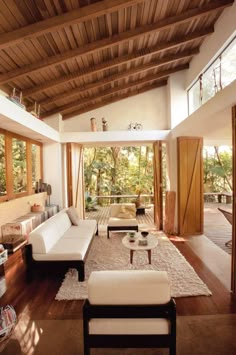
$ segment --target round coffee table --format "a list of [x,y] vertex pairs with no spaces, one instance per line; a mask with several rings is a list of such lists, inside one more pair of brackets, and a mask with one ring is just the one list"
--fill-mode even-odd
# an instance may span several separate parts
[[[148,256],[149,264],[151,264],[151,250],[155,248],[158,244],[158,240],[157,237],[151,234],[150,234],[145,238],[143,238],[139,232],[134,234],[136,235],[135,236],[134,241],[130,242],[130,238],[128,234],[122,239],[122,244],[127,248],[130,250],[130,262],[132,265],[133,259],[133,255],[134,251],[143,250],[148,252]],[[147,245],[139,245],[139,239],[144,240],[142,239],[147,239]]]

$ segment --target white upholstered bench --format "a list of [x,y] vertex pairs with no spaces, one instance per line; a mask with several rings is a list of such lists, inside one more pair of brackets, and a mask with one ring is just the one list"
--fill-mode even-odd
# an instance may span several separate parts
[[124,231],[129,230],[133,230],[138,231],[138,224],[136,218],[136,207],[134,203],[114,203],[110,205],[110,217],[108,222],[107,231],[107,238],[109,238],[110,231],[118,231],[122,230]]
[[84,354],[88,355],[91,348],[169,348],[171,355],[176,354],[176,312],[175,303],[170,294],[170,284],[167,273],[163,271],[143,270],[123,270],[121,271],[96,271],[91,273],[88,282],[88,298],[85,302],[83,309],[84,333]]

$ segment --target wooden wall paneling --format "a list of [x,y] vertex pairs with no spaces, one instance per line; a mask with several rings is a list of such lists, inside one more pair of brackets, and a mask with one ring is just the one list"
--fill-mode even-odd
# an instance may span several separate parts
[[232,211],[233,215],[232,232],[232,252],[231,267],[232,265],[231,274],[231,289],[234,295],[236,295],[236,107],[235,105],[232,109],[232,141],[233,153],[232,166],[233,188],[233,196]]
[[178,137],[177,142],[178,170],[178,231],[180,235],[202,234],[203,230],[203,189],[202,168],[203,170],[202,161],[202,145],[203,143],[202,138],[194,137]]

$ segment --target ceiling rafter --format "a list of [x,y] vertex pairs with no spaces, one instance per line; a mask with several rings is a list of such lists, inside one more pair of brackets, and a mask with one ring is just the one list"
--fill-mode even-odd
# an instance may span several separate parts
[[119,101],[123,99],[129,98],[136,95],[152,90],[158,87],[160,87],[156,84],[151,84],[153,85],[148,85],[148,87],[144,87],[141,89],[137,89],[133,91],[132,92],[132,93],[123,94],[113,98],[109,99],[105,99],[100,103],[92,104],[85,108],[82,108],[79,110],[74,111],[68,114],[63,115],[62,119],[65,120],[80,114],[96,109],[115,102]]
[[69,12],[58,15],[20,28],[10,32],[4,33],[0,35],[0,50],[7,48],[11,46],[19,43],[26,40],[32,40],[37,37],[44,34],[51,32],[56,31],[64,27],[69,26],[83,22],[120,9],[134,5],[143,1],[144,0],[103,0],[105,1],[98,2],[73,10]]
[[[78,88],[66,91],[57,95],[51,97],[49,101],[47,98],[46,103],[43,101],[38,102],[41,106],[55,102],[60,101],[63,99],[75,96],[82,93],[92,89],[97,88],[104,85],[123,78],[132,75],[149,70],[153,68],[157,68],[176,61],[190,57],[198,53],[199,53],[199,48],[193,48],[195,49],[183,51],[177,54],[168,55],[158,60],[152,61],[145,64],[142,64],[133,68],[128,71],[118,72],[120,73],[110,75],[103,78],[97,81],[97,80],[88,84],[80,85]],[[33,104],[27,109],[31,110],[33,108]]]
[[49,57],[37,62],[21,67],[0,75],[0,84],[7,83],[23,76],[30,75],[30,74],[65,62],[75,57],[87,54],[91,54],[99,50],[110,47],[132,39],[132,40],[145,35],[160,31],[185,22],[224,8],[231,5],[234,0],[215,0],[203,6],[187,10],[177,15],[160,20],[158,23],[148,24],[119,34],[90,43],[82,47]]
[[[189,64],[183,64],[174,68],[166,70],[161,71],[154,75],[152,74],[153,78],[155,75],[155,80],[165,78],[174,73],[180,71],[184,70],[189,68]],[[135,74],[137,73],[130,73],[130,70],[129,72],[125,72],[119,75],[120,74],[116,74],[112,77],[114,78],[109,77],[110,81],[108,82],[111,83],[115,81],[131,75]],[[46,112],[43,115],[43,117],[47,117],[50,115],[61,112],[62,108],[59,105],[57,109]],[[69,106],[64,105],[64,111],[67,107],[69,110]],[[124,86],[119,88],[124,90]],[[134,85],[139,85],[137,84],[136,84],[134,81]],[[71,105],[71,104],[72,103],[68,104]]]
[[[87,97],[79,100],[73,101],[67,104],[61,106],[55,109],[49,111],[42,115],[42,118],[51,115],[58,113],[58,111],[63,114],[64,112],[69,110],[69,111],[74,108],[88,103],[94,100],[108,96],[121,91],[135,87],[139,85],[145,84],[152,81],[159,79],[159,75],[158,74],[154,75],[152,74],[144,78],[136,80],[137,81],[130,82],[124,85],[116,87],[111,89],[111,88],[107,89],[92,96]],[[160,86],[166,85],[167,81],[166,77],[165,80],[163,79],[158,82]]]
[[[58,79],[47,81],[44,84],[27,89],[22,91],[25,99],[29,98],[33,95],[60,85],[63,85],[72,81],[77,78],[81,79],[92,74],[95,74],[102,71],[113,68],[119,65],[128,63],[134,60],[138,59],[143,58],[147,56],[159,53],[166,50],[172,49],[179,46],[198,39],[204,38],[210,34],[214,32],[214,28],[211,27],[203,31],[198,31],[190,34],[182,38],[179,38],[168,42],[164,42],[150,48],[145,48],[133,53],[105,61],[87,69],[69,74],[63,76]],[[43,105],[54,102],[63,98],[64,97],[64,93],[57,95],[53,97],[49,97],[45,99],[36,102],[39,104]],[[33,108],[33,106],[29,106],[29,110]],[[70,94],[66,92],[65,95]]]

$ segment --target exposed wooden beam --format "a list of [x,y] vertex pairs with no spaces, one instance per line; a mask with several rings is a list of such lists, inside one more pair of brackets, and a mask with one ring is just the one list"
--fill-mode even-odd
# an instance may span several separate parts
[[0,75],[0,84],[3,84],[34,72],[60,64],[79,56],[87,54],[91,54],[97,51],[122,43],[126,41],[133,40],[139,37],[157,32],[199,17],[224,8],[231,5],[234,0],[216,0],[199,8],[195,8],[187,10],[180,14],[167,18],[161,20],[157,23],[153,24],[148,24],[126,32],[123,32],[117,35],[102,39],[78,48],[40,60],[42,61],[33,63]]
[[118,96],[110,99],[105,99],[100,103],[101,102],[91,105],[90,105],[85,108],[79,109],[68,114],[63,115],[63,120],[68,119],[77,115],[96,109],[115,102],[120,101],[123,99],[131,97],[141,93],[149,91],[154,89],[159,86],[157,85],[159,84],[153,84],[144,87],[141,89],[137,89],[132,92],[133,93],[123,94]]
[[144,0],[105,0],[103,1],[97,2],[87,6],[73,10],[69,12],[58,15],[35,23],[25,26],[10,32],[4,33],[0,35],[0,50],[11,46],[19,43],[26,40],[32,40],[37,37],[45,34],[50,32],[54,32],[64,27],[69,26],[93,19],[100,16],[116,11],[123,8],[131,6]]
[[[78,78],[82,79],[83,78],[89,75],[95,74],[102,71],[113,68],[119,65],[127,63],[137,59],[143,58],[147,56],[159,53],[163,51],[171,49],[198,39],[204,38],[210,34],[214,32],[214,28],[211,27],[203,31],[198,31],[190,34],[181,38],[176,39],[168,42],[164,42],[150,48],[145,48],[132,54],[130,54],[115,58],[101,63],[87,69],[66,75],[63,76],[58,79],[47,81],[43,84],[24,90],[23,93],[24,98],[27,99],[33,95],[54,87],[68,83]],[[42,105],[49,103],[54,102],[62,98],[63,94],[59,94],[59,95],[52,97],[47,98],[43,100],[37,102]],[[30,106],[29,109],[33,109],[33,106]]]
[[[178,54],[166,56],[161,59],[157,61],[157,60],[144,64],[142,64],[127,71],[120,72],[116,74],[111,75],[95,81],[88,84],[82,85],[75,89],[69,90],[54,96],[49,99],[42,101],[38,102],[42,107],[46,100],[46,105],[55,102],[63,100],[61,99],[66,99],[70,97],[77,96],[82,93],[92,89],[97,88],[104,85],[123,78],[126,77],[155,68],[183,59],[187,57],[191,57],[199,52],[198,48],[194,49],[178,53]],[[30,110],[34,107],[32,105],[26,108]]]
[[[171,69],[165,70],[158,72],[155,76],[155,80],[160,79],[162,79],[168,77],[170,75],[179,71],[185,70],[189,68],[189,64],[183,64]],[[47,117],[52,114],[50,112],[50,114],[48,112],[44,112],[42,115],[43,117]],[[61,108],[59,106],[55,112],[56,113],[57,113],[61,112]],[[112,82],[118,79],[114,79],[109,82]]]
[[[135,87],[139,85],[145,84],[152,81],[159,79],[159,75],[158,74],[154,75],[153,74],[144,78],[137,80],[121,86],[116,87],[112,89],[110,88],[103,91],[99,91],[97,94],[71,102],[64,105],[59,106],[56,108],[52,110],[46,112],[45,115],[43,114],[40,116],[43,118],[47,116],[55,114],[59,112],[63,113],[66,111],[76,108],[80,106],[88,103],[94,100],[102,98],[119,92],[125,90]],[[164,81],[164,79],[160,81],[159,82],[160,86],[165,85],[166,85],[167,79],[166,77]]]

